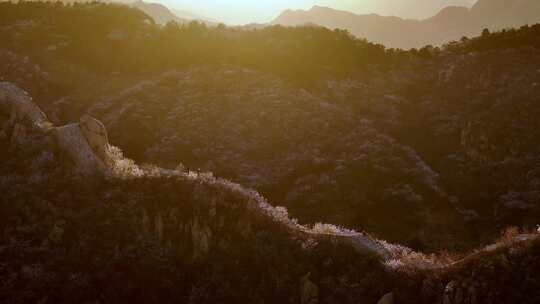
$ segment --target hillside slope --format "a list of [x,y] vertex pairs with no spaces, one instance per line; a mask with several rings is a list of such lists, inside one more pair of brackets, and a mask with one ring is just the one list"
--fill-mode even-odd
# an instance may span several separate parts
[[[104,122],[113,141],[124,148],[128,156],[141,163],[148,161],[173,170],[180,164],[192,170],[212,171],[217,175],[258,190],[271,201],[285,205],[301,223],[329,222],[354,229],[369,231],[380,238],[428,251],[436,251],[441,248],[470,249],[493,240],[506,226],[535,227],[540,210],[538,203],[538,128],[535,118],[539,80],[538,47],[539,26],[490,34],[449,45],[441,50],[430,48],[408,52],[388,51],[329,30],[308,28],[287,29],[278,27],[247,32],[232,29],[176,28],[160,29],[146,23],[146,16],[138,11],[119,6],[93,5],[54,10],[45,4],[24,3],[4,10],[0,31],[7,50],[1,51],[0,77],[27,89],[54,123],[60,125],[75,121],[88,112]],[[164,44],[181,47],[170,54],[151,55]],[[292,80],[305,73],[317,81],[308,87]],[[322,46],[337,38],[341,45],[305,53],[311,46]],[[216,56],[207,46],[225,46],[228,56]],[[86,32],[87,20],[101,20],[91,33]],[[251,54],[255,40],[258,50],[253,56],[234,56],[235,52]],[[44,10],[63,18],[42,18]],[[318,61],[318,57],[335,57],[337,61]],[[366,63],[348,64],[349,56]],[[65,25],[66,20],[81,23],[79,27]],[[111,33],[124,32],[124,38],[111,37]],[[42,39],[38,46],[34,44],[36,34]],[[42,34],[43,27],[53,34]],[[92,18],[77,18],[81,13]],[[35,23],[22,22],[31,18]],[[356,71],[348,73],[342,67]]]
[[[498,275],[513,275],[518,271],[520,283],[525,276],[528,281],[537,269],[538,236],[508,234],[502,242],[471,254],[460,260],[424,255],[374,239],[367,235],[329,225],[318,224],[311,228],[299,225],[289,218],[285,209],[272,207],[256,192],[206,173],[166,170],[153,166],[140,167],[122,156],[121,151],[106,142],[106,130],[96,131],[99,121],[83,117],[79,123],[54,128],[26,92],[9,83],[0,83],[0,119],[4,126],[0,142],[8,147],[1,155],[6,161],[0,165],[0,189],[7,191],[0,201],[2,237],[0,244],[0,300],[6,303],[32,302],[63,303],[90,301],[149,303],[175,302],[181,299],[194,303],[253,301],[275,301],[295,303],[355,303],[359,301],[373,302],[383,294],[381,301],[397,298],[402,303],[425,301],[443,301],[447,303],[461,303],[463,297],[474,304],[480,296],[490,299],[506,300],[520,292],[528,292],[521,303],[533,303],[538,297],[534,280],[516,284],[496,280],[492,269],[500,269]],[[104,161],[103,175],[89,172],[99,161],[89,160],[92,154]],[[67,128],[81,130],[81,143],[75,140],[77,132],[64,132]],[[71,145],[62,144],[67,135]],[[482,278],[482,285],[471,280]],[[6,122],[6,113],[11,112],[11,118]],[[473,268],[472,274],[462,272]],[[99,153],[103,147],[106,155]]]

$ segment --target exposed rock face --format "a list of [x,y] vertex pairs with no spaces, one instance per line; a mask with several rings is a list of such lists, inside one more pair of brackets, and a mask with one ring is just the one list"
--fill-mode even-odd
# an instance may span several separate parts
[[107,172],[106,162],[108,158],[108,151],[109,147],[107,133],[103,124],[96,119],[86,115],[81,118],[80,123],[58,127],[54,127],[43,112],[32,100],[28,93],[11,83],[5,82],[0,82],[0,114],[9,115],[9,119],[3,128],[3,134],[11,132],[10,142],[13,147],[24,143],[29,131],[38,131],[48,136],[52,135],[60,150],[72,160],[75,165],[77,172],[84,175]]
[[394,295],[393,293],[390,293],[386,294],[379,300],[377,304],[393,304],[394,302]]
[[79,126],[87,141],[93,151],[100,157],[102,161],[107,162],[109,154],[109,143],[108,138],[107,131],[104,125],[98,120],[88,115],[85,115],[80,118]]
[[25,126],[20,124],[16,124],[13,128],[13,130],[10,143],[11,147],[15,147],[21,144],[23,144],[26,139],[26,130]]
[[11,83],[5,82],[0,82],[0,113],[10,116],[7,127],[12,127],[18,122],[26,121],[32,126],[44,131],[50,130],[52,125],[49,121],[46,116],[37,105],[32,102],[32,98],[27,93]]
[[92,149],[85,137],[83,132],[79,124],[71,124],[64,126],[55,128],[54,134],[54,138],[59,148],[74,162],[77,172],[84,175],[90,175],[106,171],[106,167],[104,163]]

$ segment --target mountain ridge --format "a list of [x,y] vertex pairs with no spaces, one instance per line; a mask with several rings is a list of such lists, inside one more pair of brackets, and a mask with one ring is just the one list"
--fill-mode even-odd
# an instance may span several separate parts
[[172,13],[173,13],[180,18],[187,20],[198,21],[205,22],[203,23],[210,24],[217,24],[222,23],[218,20],[213,18],[205,17],[207,16],[202,16],[187,10],[179,9],[171,9]]
[[413,48],[420,48],[427,45],[440,45],[450,41],[459,39],[464,36],[476,36],[485,28],[492,30],[498,30],[509,27],[518,27],[522,25],[540,22],[540,2],[529,0],[522,1],[514,0],[507,0],[496,2],[480,0],[470,8],[457,6],[449,6],[442,9],[432,17],[420,20],[389,16],[382,16],[375,14],[366,14],[360,15],[350,12],[317,5],[308,10],[286,10],[270,23],[276,25],[296,26],[308,23],[318,24],[332,29],[337,28],[349,30],[352,35],[382,44],[388,47],[408,49]]
[[126,4],[132,7],[136,8],[142,11],[151,17],[156,23],[161,24],[165,24],[168,22],[174,21],[180,23],[184,23],[189,21],[181,18],[176,15],[164,5],[158,3],[146,2],[141,0],[137,0]]

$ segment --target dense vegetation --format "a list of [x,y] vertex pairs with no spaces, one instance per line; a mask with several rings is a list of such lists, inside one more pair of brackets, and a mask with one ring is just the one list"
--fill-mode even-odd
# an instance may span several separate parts
[[[197,22],[181,25],[172,22],[163,27],[155,24],[150,18],[140,11],[119,5],[99,3],[77,3],[65,5],[61,3],[23,2],[16,4],[5,2],[0,4],[0,26],[12,26],[11,30],[2,31],[2,38],[6,45],[37,54],[45,61],[47,47],[58,45],[59,57],[75,62],[87,69],[102,73],[111,72],[145,73],[200,64],[215,64],[226,63],[246,66],[268,71],[299,81],[312,81],[320,75],[326,73],[352,73],[369,63],[387,63],[389,58],[383,46],[356,39],[345,31],[313,27],[286,28],[277,26],[256,30],[229,28],[223,26],[209,27]],[[9,39],[17,31],[24,31],[25,39]]]
[[[5,161],[0,164],[0,189],[4,190],[0,204],[0,302],[5,303],[231,303],[247,302],[254,303],[373,303],[392,290],[398,303],[461,303],[464,298],[471,303],[506,303],[517,299],[521,303],[537,303],[539,282],[537,276],[540,265],[540,242],[513,243],[510,238],[501,240],[503,245],[497,251],[475,257],[461,267],[435,271],[420,268],[425,257],[421,255],[399,268],[391,269],[375,257],[359,254],[344,244],[323,240],[311,240],[295,235],[253,207],[253,196],[239,187],[206,174],[191,173],[174,176],[160,175],[157,167],[142,168],[149,174],[135,178],[82,179],[72,175],[70,165],[42,134],[29,133],[24,145],[0,151],[0,155]],[[9,145],[5,138],[0,138],[0,144]]]
[[[0,303],[76,303],[95,302],[118,303],[198,303],[279,302],[300,303],[302,278],[311,272],[311,280],[321,280],[321,297],[332,303],[346,303],[362,299],[373,302],[391,287],[375,283],[381,280],[393,285],[393,278],[386,272],[376,258],[368,257],[358,258],[350,248],[328,242],[306,244],[250,206],[251,198],[207,176],[181,177],[158,176],[132,179],[99,179],[90,181],[73,178],[64,159],[38,136],[24,147],[1,152],[6,159],[0,166],[0,188],[4,193],[0,202],[0,282]],[[355,283],[361,278],[371,278],[363,287],[355,291]]]
[[304,85],[311,85],[329,77],[348,77],[366,73],[366,66],[388,67],[418,57],[434,57],[442,51],[465,52],[523,46],[537,46],[539,26],[526,26],[520,30],[511,29],[491,34],[487,31],[478,39],[462,38],[463,43],[451,42],[442,48],[427,46],[419,50],[414,49],[409,52],[384,47],[353,36],[345,30],[331,30],[316,26],[293,27],[271,26],[260,29],[234,28],[224,26],[210,27],[198,22],[179,24],[172,22],[164,26],[157,25],[151,18],[139,10],[122,5],[98,2],[74,3],[30,1],[21,1],[17,3],[5,2],[0,3],[0,34],[6,48],[18,50],[33,57],[38,62],[45,64],[50,60],[51,51],[55,53],[53,57],[74,63],[87,70],[98,73],[114,73],[147,74],[172,69],[204,64],[225,64],[238,65],[274,73]]

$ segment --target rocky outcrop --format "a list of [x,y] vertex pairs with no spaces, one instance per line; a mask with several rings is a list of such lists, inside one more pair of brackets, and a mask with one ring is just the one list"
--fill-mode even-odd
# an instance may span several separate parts
[[32,127],[36,128],[42,131],[49,131],[52,126],[47,117],[35,103],[33,103],[32,99],[27,93],[16,86],[8,82],[0,82],[0,114],[8,115],[9,119],[4,128],[13,128],[17,122],[25,123]]
[[19,124],[15,124],[14,128],[13,129],[10,141],[10,148],[14,148],[22,144],[26,141],[27,135],[26,129],[24,125]]
[[91,148],[100,159],[105,162],[108,162],[109,154],[109,143],[108,138],[107,131],[104,125],[98,120],[88,115],[85,115],[80,118],[79,126],[87,141]]
[[107,165],[109,157],[108,149],[109,149],[107,134],[104,126],[96,119],[86,115],[81,118],[80,122],[58,127],[54,127],[45,114],[32,100],[28,93],[11,83],[7,82],[0,82],[0,114],[10,117],[2,127],[4,134],[10,134],[10,142],[12,147],[23,145],[27,139],[28,133],[36,132],[53,139],[60,151],[70,159],[75,166],[75,172],[84,175],[89,175],[106,173],[109,169]]
[[106,171],[107,169],[103,161],[96,154],[87,141],[79,124],[75,123],[55,128],[54,133],[54,139],[61,151],[71,159],[75,165],[76,171],[81,174],[86,175],[90,175]]
[[392,293],[387,293],[379,300],[377,304],[393,304],[394,302],[394,294]]

